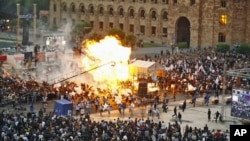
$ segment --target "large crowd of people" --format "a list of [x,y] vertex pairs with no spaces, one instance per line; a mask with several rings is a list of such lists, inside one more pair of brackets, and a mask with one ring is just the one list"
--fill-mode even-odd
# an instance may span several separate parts
[[[198,129],[195,127],[186,127],[186,131],[182,132],[178,122],[170,123],[166,124],[166,121],[157,122],[147,119],[132,119],[126,120],[114,119],[114,121],[92,121],[89,117],[91,112],[102,111],[101,106],[106,105],[115,105],[116,95],[112,93],[110,89],[103,90],[98,88],[99,95],[96,95],[94,87],[87,83],[81,83],[81,92],[76,92],[77,83],[67,81],[59,87],[54,87],[46,82],[39,83],[34,79],[24,80],[20,77],[15,75],[6,75],[2,74],[0,78],[0,100],[1,106],[9,106],[6,104],[11,104],[15,109],[21,102],[34,103],[40,101],[45,105],[49,99],[59,99],[63,94],[63,97],[73,102],[77,113],[81,114],[80,119],[73,116],[56,116],[51,112],[46,111],[46,105],[37,113],[29,112],[26,114],[22,112],[14,113],[9,113],[9,111],[3,110],[0,116],[1,136],[1,140],[47,140],[63,140],[67,141],[88,140],[102,140],[106,141],[111,140],[117,141],[122,140],[136,141],[143,140],[147,141],[190,140],[218,140],[227,140],[229,131],[212,130],[207,127],[203,129]],[[171,94],[174,96],[178,93],[203,94],[219,96],[222,89],[222,76],[224,68],[224,64],[227,64],[227,70],[240,69],[248,66],[249,56],[231,52],[225,53],[218,53],[209,48],[204,50],[194,51],[188,51],[176,53],[171,53],[167,51],[154,56],[146,55],[141,59],[149,61],[154,61],[162,64],[165,68],[164,75],[158,77],[158,85],[161,90],[166,90],[166,96]],[[139,98],[134,95],[129,95],[123,98],[121,102],[130,108],[131,112],[134,105],[139,106],[145,102],[145,98]],[[227,83],[227,91],[230,92],[235,86],[248,87],[247,82],[241,81],[234,77],[229,77]],[[151,105],[158,104],[160,98],[156,96]],[[116,107],[111,107],[112,109],[116,108],[120,110],[118,103]],[[81,109],[84,109],[84,114],[81,113]]]
[[92,121],[88,114],[79,118],[75,118],[71,116],[56,116],[52,113],[48,113],[44,115],[29,113],[26,115],[22,113],[9,113],[6,111],[2,111],[0,115],[1,137],[1,141],[11,141],[9,140],[18,141],[83,141],[87,140],[92,141],[182,141],[195,141],[199,140],[214,141],[227,141],[229,137],[229,130],[223,131],[210,129],[206,124],[203,129],[189,126],[187,125],[184,132],[182,133],[180,125],[178,122],[169,123],[162,121],[157,122],[148,118],[146,119],[136,119],[128,118],[128,120],[121,120],[118,118],[112,120]]

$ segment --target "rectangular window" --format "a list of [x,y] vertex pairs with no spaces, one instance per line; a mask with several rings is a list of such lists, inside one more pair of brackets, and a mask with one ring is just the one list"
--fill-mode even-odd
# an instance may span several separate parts
[[134,25],[130,24],[129,29],[130,32],[133,33],[134,33]]
[[109,27],[112,28],[113,28],[113,23],[109,23]]
[[195,4],[195,0],[190,0],[190,5],[193,6]]
[[99,22],[99,29],[103,30],[103,22]]
[[140,27],[140,33],[143,35],[145,35],[145,27],[146,26],[142,25]]
[[151,28],[151,33],[154,37],[156,34],[156,28],[157,27],[153,26]]
[[168,4],[168,0],[162,0],[163,5],[164,4]]
[[94,28],[94,22],[92,21],[90,23],[92,28],[93,26]]
[[123,24],[122,25],[120,22],[119,27],[122,31],[124,27],[123,28]]
[[221,0],[221,7],[226,7],[226,0]]
[[53,7],[54,8],[54,12],[56,12],[57,9],[55,8],[57,8],[55,3]]
[[163,31],[162,30],[163,34],[162,36],[165,37],[167,37],[168,33],[167,28],[164,28],[162,29]]
[[173,5],[177,5],[177,0],[173,0]]
[[227,23],[227,16],[225,14],[221,14],[223,15],[220,15],[219,21],[220,25],[226,25]]
[[218,37],[218,42],[226,42],[226,34],[222,32],[219,32]]
[[151,0],[151,2],[157,4],[157,0]]

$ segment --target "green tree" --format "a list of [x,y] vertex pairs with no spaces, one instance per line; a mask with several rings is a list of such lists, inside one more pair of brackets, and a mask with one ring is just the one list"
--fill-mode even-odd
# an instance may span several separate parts
[[238,47],[236,48],[236,52],[242,54],[249,54],[250,52],[250,46],[248,44],[244,43],[243,43]]
[[91,24],[88,22],[84,21],[80,21],[78,22],[74,25],[72,30],[71,33],[71,34],[73,38],[72,38],[73,40],[71,41],[76,43],[76,48],[79,48],[79,45],[81,45],[81,43],[84,39],[85,36],[90,33],[92,28],[91,29]]
[[99,41],[104,38],[103,37],[103,36],[97,33],[92,33],[89,38],[91,40]]
[[217,44],[215,49],[217,52],[221,52],[225,53],[229,51],[230,49],[230,45],[226,44]]
[[113,28],[108,31],[108,35],[116,36],[118,38],[122,41],[125,39],[125,32],[122,30],[117,28]]
[[49,30],[52,31],[57,31],[58,28],[56,24],[52,24],[54,25],[50,26]]
[[80,37],[78,38],[83,39],[86,34],[90,33],[91,29],[91,24],[88,22],[84,21],[80,21],[76,23],[73,28],[71,32],[71,35],[74,37]]
[[180,49],[188,48],[188,46],[187,42],[178,42],[177,45]]
[[125,45],[127,46],[131,46],[129,47],[134,48],[136,41],[136,36],[133,34],[128,34],[127,36],[126,34],[125,41]]

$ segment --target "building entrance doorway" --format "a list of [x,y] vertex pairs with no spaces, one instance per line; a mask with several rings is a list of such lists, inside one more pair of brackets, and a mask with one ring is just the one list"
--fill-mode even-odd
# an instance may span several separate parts
[[182,42],[186,42],[189,48],[190,44],[190,24],[189,20],[185,17],[180,17],[177,21],[176,32],[177,40],[176,38],[176,43]]

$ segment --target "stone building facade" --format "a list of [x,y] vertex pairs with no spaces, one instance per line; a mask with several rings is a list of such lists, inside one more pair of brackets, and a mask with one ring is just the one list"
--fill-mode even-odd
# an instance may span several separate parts
[[175,44],[179,42],[187,42],[190,47],[197,48],[201,48],[210,46],[214,46],[219,43],[224,43],[232,45],[238,43],[246,43],[250,44],[250,0],[50,0],[50,25],[56,25],[59,27],[67,23],[75,24],[78,20],[84,20],[90,22],[94,32],[104,34],[112,28],[120,28],[126,33],[131,33],[136,35],[137,39],[146,42],[163,43],[161,44],[168,45]]

